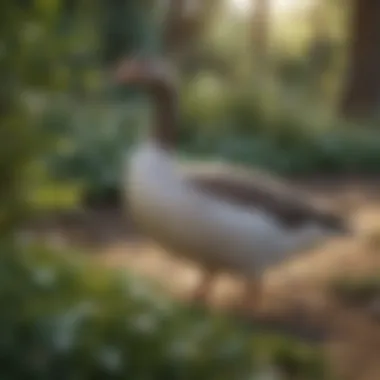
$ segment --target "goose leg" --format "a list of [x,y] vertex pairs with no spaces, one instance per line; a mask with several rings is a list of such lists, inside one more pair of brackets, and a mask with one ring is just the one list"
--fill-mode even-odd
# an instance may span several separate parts
[[208,298],[208,296],[212,287],[215,275],[214,271],[207,270],[201,274],[201,278],[193,294],[192,299],[194,302],[203,304],[207,302]]
[[260,281],[256,280],[249,279],[244,282],[243,287],[243,293],[241,299],[240,307],[243,312],[251,312],[258,309],[260,305],[261,297],[261,291],[262,289]]

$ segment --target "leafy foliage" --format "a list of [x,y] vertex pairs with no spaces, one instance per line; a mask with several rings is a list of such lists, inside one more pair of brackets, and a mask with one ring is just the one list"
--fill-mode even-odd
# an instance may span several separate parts
[[28,186],[30,162],[47,141],[36,134],[36,120],[28,106],[26,95],[30,86],[37,83],[42,86],[46,77],[50,78],[53,73],[47,70],[41,75],[46,68],[42,63],[47,63],[52,58],[50,52],[41,51],[41,47],[50,37],[49,31],[51,22],[55,16],[54,9],[46,9],[46,16],[39,24],[38,17],[43,12],[38,3],[31,13],[24,12],[18,2],[8,3],[3,7],[0,23],[0,38],[2,49],[0,60],[1,69],[0,74],[3,86],[0,91],[0,115],[1,133],[0,180],[2,184],[0,192],[0,229],[5,233],[26,213],[26,194]]
[[[281,99],[268,101],[266,94],[240,87],[226,91],[222,84],[215,84],[215,91],[208,85],[206,93],[201,89],[183,85],[181,95],[181,121],[179,127],[178,152],[185,157],[202,157],[206,159],[224,160],[258,166],[285,175],[306,175],[320,174],[329,175],[344,174],[365,175],[377,173],[380,162],[380,136],[377,130],[369,127],[358,128],[347,125],[330,116],[323,116],[316,110],[304,110],[299,107],[287,107]],[[54,104],[44,119],[44,127],[51,132],[54,125],[59,140],[58,149],[47,157],[51,173],[58,173],[61,178],[72,179],[82,182],[87,193],[94,194],[100,197],[119,187],[124,156],[136,142],[136,138],[153,122],[149,117],[149,107],[136,99],[131,98],[123,100],[113,100],[112,105],[108,102],[82,102],[78,104]]]
[[271,365],[279,371],[291,370],[306,379],[320,379],[324,369],[318,352],[301,344],[282,339],[269,339],[257,333],[251,335],[222,317],[194,310],[168,300],[154,285],[125,272],[108,271],[66,252],[54,252],[37,246],[11,247],[3,245],[0,253],[1,269],[0,304],[2,309],[0,329],[1,344],[0,353],[3,364],[0,370],[0,378],[25,379],[50,379],[57,376],[63,379],[98,379],[106,377],[112,379],[231,379],[248,379]]

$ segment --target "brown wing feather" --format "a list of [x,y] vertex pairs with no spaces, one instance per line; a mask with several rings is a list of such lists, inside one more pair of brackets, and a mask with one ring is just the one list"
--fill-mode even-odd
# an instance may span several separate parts
[[318,222],[339,229],[342,222],[338,216],[333,213],[322,210],[314,205],[306,195],[275,179],[258,171],[252,171],[238,167],[221,164],[214,166],[207,165],[203,166],[192,165],[184,169],[188,180],[191,185],[214,196],[232,203],[247,207],[254,207],[267,211],[276,216],[283,225],[294,228],[306,222],[311,221]]

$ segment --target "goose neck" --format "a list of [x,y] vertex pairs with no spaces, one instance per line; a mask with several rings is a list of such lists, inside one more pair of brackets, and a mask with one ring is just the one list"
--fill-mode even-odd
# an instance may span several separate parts
[[150,87],[149,94],[153,103],[155,123],[152,129],[152,138],[162,148],[170,150],[174,147],[175,141],[175,128],[177,115],[176,98],[174,90],[168,86],[162,85],[155,85]]

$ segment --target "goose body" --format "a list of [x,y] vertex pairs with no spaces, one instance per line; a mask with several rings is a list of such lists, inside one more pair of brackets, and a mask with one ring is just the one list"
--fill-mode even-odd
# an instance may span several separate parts
[[258,280],[266,269],[282,262],[297,253],[304,252],[332,236],[345,234],[348,230],[346,220],[338,215],[315,207],[304,195],[273,179],[238,167],[197,165],[185,167],[176,161],[172,148],[175,108],[175,98],[173,89],[168,83],[168,71],[160,64],[132,59],[121,63],[117,73],[118,81],[125,84],[140,84],[151,95],[156,108],[157,126],[151,130],[151,135],[128,157],[125,191],[131,213],[141,230],[172,254],[186,258],[199,264],[204,270],[205,276],[197,292],[202,298],[211,284],[213,275],[221,271],[237,273],[251,282]]
[[319,243],[329,236],[330,231],[312,220],[297,228],[288,227],[282,224],[272,215],[257,205],[246,206],[226,200],[222,197],[211,194],[199,184],[204,174],[202,170],[183,170],[168,152],[152,143],[148,143],[141,146],[130,159],[128,171],[127,194],[132,212],[138,224],[152,237],[167,250],[195,261],[212,270],[233,271],[246,276],[258,276],[266,269],[285,260],[290,256]]

